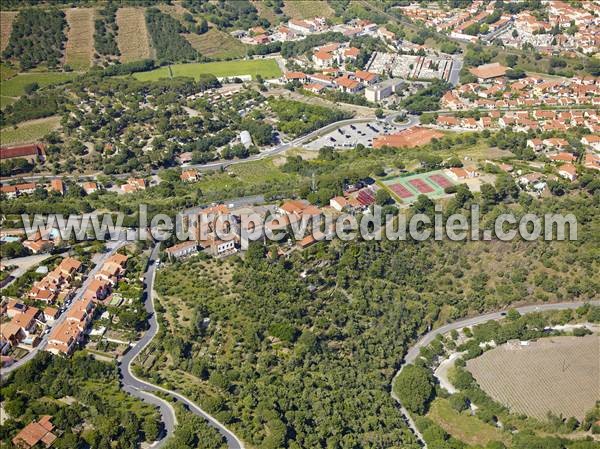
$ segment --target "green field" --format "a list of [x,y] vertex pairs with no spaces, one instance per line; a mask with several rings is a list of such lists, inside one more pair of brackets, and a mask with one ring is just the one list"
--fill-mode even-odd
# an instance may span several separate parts
[[24,87],[28,84],[35,82],[41,87],[53,84],[64,82],[74,78],[79,74],[72,72],[34,72],[30,73],[22,73],[6,81],[2,81],[1,86],[1,92],[2,96],[17,97],[24,94]]
[[0,131],[0,144],[4,145],[25,143],[37,141],[59,126],[60,122],[60,116],[49,117],[22,123],[24,124],[19,124],[17,128],[11,127],[2,128]]
[[470,445],[479,445],[486,446],[489,442],[496,441],[502,441],[506,443],[508,439],[500,430],[493,426],[482,421],[476,417],[468,414],[468,411],[460,413],[453,409],[447,399],[438,398],[432,404],[427,417],[431,419],[452,436]]
[[[241,60],[205,63],[173,64],[171,68],[173,76],[181,76],[198,78],[200,74],[212,74],[218,77],[228,77],[244,75],[252,75],[253,78],[260,74],[263,78],[275,78],[281,76],[281,72],[275,59],[262,59],[260,60]],[[140,72],[133,75],[136,79],[144,81],[153,81],[162,78],[170,78],[169,67],[162,67],[158,69],[146,72]]]

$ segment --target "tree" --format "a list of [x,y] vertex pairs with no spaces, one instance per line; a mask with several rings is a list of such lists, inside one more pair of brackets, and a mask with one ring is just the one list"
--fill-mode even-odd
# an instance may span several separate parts
[[381,189],[376,192],[376,204],[380,206],[385,206],[383,205],[391,204],[393,201],[388,191],[384,189]]
[[457,393],[450,396],[449,401],[450,404],[453,409],[459,412],[461,412],[469,408],[469,402],[467,398],[464,394],[460,393]]
[[434,393],[433,383],[430,374],[426,368],[413,365],[407,365],[399,374],[394,385],[394,391],[399,398],[403,406],[412,412],[422,415],[426,412],[429,402],[433,399]]
[[24,90],[27,95],[29,95],[33,93],[39,89],[39,84],[36,82],[31,82],[33,83],[29,83],[24,86]]
[[375,110],[375,114],[376,118],[382,118],[384,117],[384,113],[382,109],[380,108],[378,108]]

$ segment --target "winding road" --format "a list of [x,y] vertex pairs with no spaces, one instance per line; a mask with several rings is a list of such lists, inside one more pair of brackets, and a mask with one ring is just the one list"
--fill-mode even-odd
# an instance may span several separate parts
[[[421,337],[407,352],[402,365],[395,375],[392,381],[391,395],[396,402],[400,405],[400,409],[403,416],[411,429],[421,443],[424,448],[427,449],[427,445],[409,413],[407,409],[403,407],[398,397],[393,390],[393,384],[406,365],[413,364],[420,354],[420,349],[427,346],[435,340],[436,336],[445,334],[454,330],[458,330],[469,326],[473,326],[484,323],[491,320],[499,320],[505,318],[505,311],[497,311],[488,313],[474,317],[466,318],[441,326],[429,332]],[[580,301],[576,302],[570,302],[530,305],[515,308],[521,314],[558,310],[575,309],[582,306],[587,303]],[[600,305],[600,301],[592,301],[588,303],[596,306]]]
[[173,432],[177,423],[174,409],[169,402],[150,393],[152,392],[161,392],[171,396],[181,403],[185,404],[191,412],[203,418],[225,438],[229,449],[245,449],[242,441],[223,424],[192,401],[179,393],[154,385],[135,376],[132,371],[131,366],[136,357],[147,347],[158,332],[159,328],[153,301],[153,289],[156,267],[155,262],[158,258],[160,244],[156,244],[152,251],[144,278],[144,286],[145,308],[149,315],[149,329],[129,352],[123,356],[118,365],[123,390],[130,394],[156,406],[160,409],[162,420],[165,426],[166,433],[160,441],[154,444],[153,448],[163,447],[167,439]]

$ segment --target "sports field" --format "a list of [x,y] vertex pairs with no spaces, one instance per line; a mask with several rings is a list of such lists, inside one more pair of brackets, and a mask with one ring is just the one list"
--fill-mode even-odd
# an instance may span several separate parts
[[395,197],[406,203],[410,203],[415,201],[418,195],[424,194],[433,199],[439,198],[445,195],[444,188],[454,185],[455,183],[440,170],[430,172],[401,177],[397,177],[384,180],[383,183],[391,192]]
[[[212,74],[218,77],[228,77],[246,75],[251,75],[254,79],[258,74],[265,78],[276,78],[282,75],[275,59],[259,59],[257,60],[240,60],[204,63],[175,64],[170,66],[173,76],[192,77],[197,78],[202,74]],[[161,68],[146,72],[140,72],[133,75],[136,78],[143,81],[151,81],[163,78],[170,78],[169,67],[161,67]]]

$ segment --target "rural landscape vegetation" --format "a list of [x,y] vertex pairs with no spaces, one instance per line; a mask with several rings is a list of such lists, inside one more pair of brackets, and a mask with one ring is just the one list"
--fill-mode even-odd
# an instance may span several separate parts
[[[0,6],[0,444],[1,448],[114,449],[155,448],[180,449],[600,449],[600,1],[556,0],[168,0],[55,0],[4,0]],[[401,218],[429,217],[418,230],[433,232],[434,217],[446,220],[459,215],[480,225],[468,238],[340,239],[312,219],[350,217],[360,224],[371,222],[380,209],[386,217],[373,230],[395,230]],[[35,214],[122,220],[113,234],[87,226],[79,236],[63,234],[58,223],[26,233],[27,220]],[[149,223],[160,214],[207,220],[208,230],[192,228],[191,239],[130,238],[162,227]],[[569,238],[561,240],[552,225],[547,238],[527,239],[536,224],[527,217],[569,216]],[[507,242],[492,232],[503,213],[527,222],[524,232]],[[307,220],[309,233],[299,237],[293,230]],[[264,221],[258,227],[243,220],[250,213]],[[281,241],[269,240],[269,231],[281,232]],[[221,237],[222,217],[231,239]],[[246,246],[246,233],[259,236]]]

